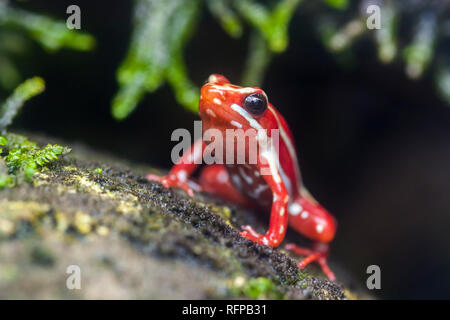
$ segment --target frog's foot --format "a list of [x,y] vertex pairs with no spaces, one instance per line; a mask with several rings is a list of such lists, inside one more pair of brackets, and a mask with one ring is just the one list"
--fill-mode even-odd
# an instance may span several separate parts
[[200,186],[193,181],[189,180],[180,179],[177,175],[168,173],[170,174],[164,176],[160,176],[153,174],[146,174],[146,178],[151,181],[155,181],[160,183],[166,188],[174,187],[183,189],[189,196],[194,197],[194,191],[201,191]]
[[336,277],[329,267],[327,261],[328,249],[328,245],[325,243],[316,243],[312,249],[303,248],[298,246],[294,244],[287,244],[284,248],[295,253],[299,255],[306,256],[303,260],[298,263],[299,268],[303,269],[309,264],[313,262],[317,262],[321,268],[323,273],[327,276],[330,281],[335,281]]
[[251,226],[246,225],[241,227],[244,231],[240,232],[240,235],[250,240],[259,244],[267,245],[268,246],[275,247],[279,245],[281,243],[282,239],[280,239],[279,235],[274,235],[270,233],[262,234],[257,233]]

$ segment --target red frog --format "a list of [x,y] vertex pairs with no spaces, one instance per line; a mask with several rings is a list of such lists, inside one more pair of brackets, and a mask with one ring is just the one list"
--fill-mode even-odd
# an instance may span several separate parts
[[[278,129],[278,148],[259,148],[256,160],[250,164],[248,147],[246,147],[245,162],[241,164],[210,164],[201,171],[197,184],[190,177],[202,161],[203,152],[208,145],[204,138],[197,141],[182,156],[166,176],[148,175],[148,179],[162,183],[166,188],[175,187],[184,189],[190,196],[194,195],[193,190],[211,193],[227,201],[248,207],[271,208],[269,228],[265,234],[259,234],[250,226],[242,226],[242,236],[260,244],[276,247],[283,241],[288,225],[314,242],[311,249],[298,247],[294,244],[287,244],[285,248],[306,257],[297,264],[302,269],[312,262],[317,262],[330,280],[337,279],[326,263],[329,250],[329,243],[334,237],[337,226],[334,217],[314,199],[303,185],[292,134],[281,114],[270,104],[264,91],[256,87],[240,87],[232,84],[222,75],[212,74],[201,90],[199,109],[204,134],[209,129],[220,130],[225,138],[227,129],[257,130],[258,134],[253,139],[259,139],[261,131],[270,136],[273,129]],[[238,148],[234,148],[234,160],[237,156]]]

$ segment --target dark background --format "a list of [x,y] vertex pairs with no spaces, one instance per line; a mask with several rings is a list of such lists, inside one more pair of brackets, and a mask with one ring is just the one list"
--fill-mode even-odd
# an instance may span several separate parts
[[[314,17],[301,13],[301,7],[292,24],[290,46],[286,52],[276,57],[268,70],[263,87],[272,103],[287,119],[295,136],[303,177],[309,189],[338,219],[339,227],[331,258],[340,268],[349,270],[364,287],[367,265],[380,265],[382,289],[373,293],[380,298],[450,298],[450,196],[450,107],[437,97],[430,73],[418,81],[409,80],[404,73],[404,65],[399,62],[388,65],[379,64],[372,40],[361,40],[354,48],[354,61],[344,67],[337,63],[336,57],[324,50],[313,30]],[[152,95],[147,95],[134,113],[123,122],[117,122],[110,116],[110,102],[116,90],[115,70],[126,53],[131,32],[132,1],[19,1],[19,7],[64,19],[67,6],[76,3],[82,8],[82,30],[92,33],[99,43],[93,52],[83,53],[64,50],[54,54],[47,53],[36,44],[26,56],[16,57],[24,76],[40,75],[47,81],[45,93],[29,102],[14,124],[15,128],[62,138],[70,142],[80,142],[126,159],[164,168],[170,168],[171,132],[180,127],[192,129],[196,116],[186,111],[175,102],[170,88],[166,85]],[[199,87],[210,73],[221,73],[238,84],[246,55],[248,35],[239,40],[233,40],[224,33],[214,19],[204,9],[197,32],[190,43],[185,54],[191,77]]]

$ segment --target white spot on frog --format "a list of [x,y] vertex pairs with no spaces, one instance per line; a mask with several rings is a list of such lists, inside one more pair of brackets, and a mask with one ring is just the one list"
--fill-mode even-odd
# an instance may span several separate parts
[[318,233],[322,233],[324,229],[324,225],[320,224],[319,223],[316,227],[317,234]]
[[221,183],[226,183],[228,179],[228,176],[226,172],[225,171],[221,171],[217,176],[218,181]]
[[293,216],[297,216],[303,209],[301,205],[297,203],[292,203],[289,207],[289,213]]
[[177,173],[177,177],[182,181],[186,181],[187,177],[187,172],[184,170],[182,170]]
[[214,117],[215,119],[216,115],[213,110],[209,109],[208,110],[207,108],[206,113],[212,117]]
[[307,211],[303,211],[301,215],[302,220],[303,219],[307,219],[309,216],[309,212]]

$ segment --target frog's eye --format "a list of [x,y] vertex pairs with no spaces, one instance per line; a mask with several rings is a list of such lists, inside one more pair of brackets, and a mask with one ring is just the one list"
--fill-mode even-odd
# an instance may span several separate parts
[[244,101],[244,105],[245,107],[251,114],[256,115],[261,115],[267,108],[267,100],[265,96],[261,93],[254,93],[247,96]]

